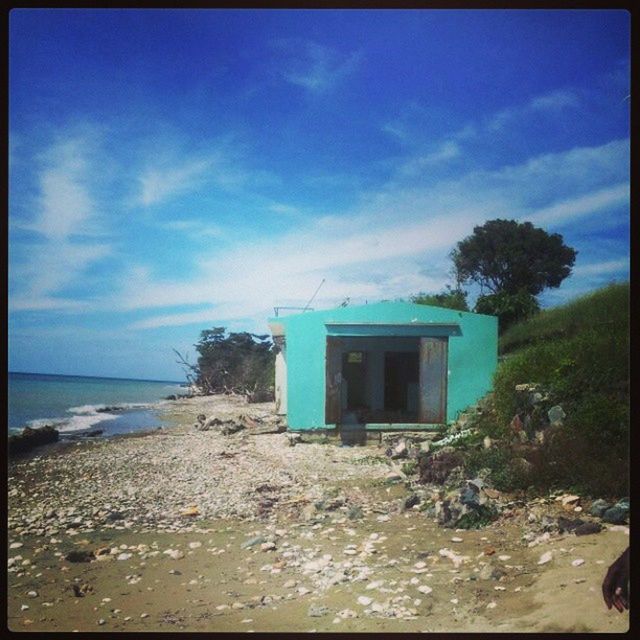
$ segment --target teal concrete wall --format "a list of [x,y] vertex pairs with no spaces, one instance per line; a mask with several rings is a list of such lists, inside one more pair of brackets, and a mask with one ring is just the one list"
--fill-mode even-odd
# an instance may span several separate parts
[[[328,335],[376,336],[383,335],[414,335],[449,336],[448,365],[447,422],[455,420],[459,412],[475,402],[491,389],[492,377],[497,365],[497,317],[400,302],[384,302],[374,304],[311,312],[270,319],[270,323],[280,325],[284,328],[286,343],[287,373],[287,420],[289,428],[293,430],[322,429],[335,426],[325,424],[325,395],[326,339]],[[424,326],[402,327],[394,326],[378,327],[367,323],[411,324],[412,323],[457,324],[459,328],[433,326],[426,331]],[[363,323],[358,326],[326,326],[333,323]]]

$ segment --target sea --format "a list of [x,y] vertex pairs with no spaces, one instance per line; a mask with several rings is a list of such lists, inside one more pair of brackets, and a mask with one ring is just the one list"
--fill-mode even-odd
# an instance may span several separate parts
[[38,428],[47,425],[55,426],[62,437],[102,431],[102,436],[110,436],[166,426],[157,410],[157,404],[168,396],[187,393],[183,383],[175,381],[163,381],[9,372],[8,377],[8,425],[9,433],[21,432],[24,427]]

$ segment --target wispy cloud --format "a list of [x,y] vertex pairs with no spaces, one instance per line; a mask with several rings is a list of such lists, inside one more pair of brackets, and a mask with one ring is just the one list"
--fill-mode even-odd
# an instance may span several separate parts
[[[227,246],[213,254],[200,256],[192,279],[160,282],[144,272],[129,277],[115,304],[130,310],[141,310],[209,305],[206,309],[186,309],[145,318],[132,325],[137,329],[217,321],[232,322],[242,318],[258,323],[270,313],[273,305],[305,303],[323,278],[327,281],[315,302],[321,306],[330,306],[349,296],[353,302],[402,296],[419,291],[438,291],[449,281],[449,250],[461,239],[489,217],[505,216],[530,220],[535,212],[550,224],[560,224],[562,220],[589,218],[608,205],[624,203],[628,193],[624,182],[594,189],[579,197],[567,197],[579,183],[583,189],[590,184],[597,185],[604,157],[617,165],[618,176],[624,171],[625,153],[613,153],[611,144],[598,147],[578,148],[556,154],[547,154],[507,168],[471,173],[454,180],[440,181],[430,186],[407,188],[394,183],[365,195],[356,208],[310,220],[283,234]],[[534,180],[554,187],[546,196],[550,204],[534,210],[525,196]],[[619,141],[618,148],[623,151],[628,141]],[[588,273],[577,270],[576,278]]]
[[209,222],[201,220],[191,220],[174,220],[163,224],[162,226],[169,231],[183,232],[193,238],[220,238],[225,235],[225,231],[220,225],[212,224]]
[[608,207],[617,206],[628,203],[630,198],[630,186],[627,182],[615,185],[577,197],[565,200],[539,210],[526,216],[528,220],[537,225],[545,226],[549,225],[555,227],[569,224],[577,219]]
[[105,235],[106,231],[99,209],[92,192],[94,168],[89,154],[97,154],[96,130],[62,136],[38,157],[41,164],[38,180],[40,194],[34,199],[33,216],[29,219],[12,219],[13,234],[24,229],[36,233],[36,239],[24,239],[14,247],[10,272],[10,289],[12,293],[9,304],[11,310],[78,309],[85,307],[85,301],[72,299],[64,295],[65,288],[79,281],[93,264],[111,255],[113,248],[110,242],[96,242],[95,237]]
[[318,94],[326,91],[355,71],[361,59],[361,52],[351,52],[346,54],[311,40],[297,39],[280,39],[272,42],[273,46],[283,54],[284,58],[278,61],[279,67],[279,73],[283,79],[312,93]]
[[203,179],[205,172],[211,168],[212,164],[211,160],[197,160],[178,166],[170,167],[164,166],[147,168],[139,178],[140,187],[139,196],[139,202],[144,206],[154,205],[170,197],[193,188]]
[[580,264],[576,265],[573,269],[574,275],[585,276],[608,276],[613,273],[628,272],[630,264],[628,258],[622,258],[620,259],[612,260],[594,263]]
[[534,114],[542,114],[552,116],[559,114],[564,109],[577,107],[580,103],[578,96],[575,92],[567,89],[562,89],[534,97],[527,102],[513,105],[506,108],[496,113],[490,117],[486,124],[488,129],[495,132],[500,130],[509,124],[516,123],[524,119],[529,118]]

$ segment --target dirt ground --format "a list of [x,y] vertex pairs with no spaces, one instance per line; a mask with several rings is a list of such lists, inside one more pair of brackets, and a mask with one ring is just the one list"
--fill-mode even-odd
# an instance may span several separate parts
[[[356,459],[384,455],[374,441],[365,448],[299,444],[290,451],[319,446],[328,456],[321,459],[327,475],[318,477],[325,489],[356,492],[375,507],[352,519],[343,507],[313,513],[275,507],[266,519],[201,519],[185,530],[171,531],[97,527],[88,533],[62,532],[54,537],[9,534],[9,543],[19,540],[8,556],[19,555],[20,570],[8,573],[8,628],[13,631],[100,632],[138,631],[259,632],[627,632],[630,614],[607,610],[600,591],[605,570],[629,543],[629,527],[610,527],[598,534],[578,537],[572,534],[552,536],[549,541],[530,548],[521,541],[526,513],[502,519],[483,529],[466,531],[441,528],[421,511],[397,509],[407,492],[402,483],[390,484],[381,480],[379,469],[371,464],[371,479],[366,474],[338,483],[331,483],[331,453]],[[72,550],[90,550],[99,554],[90,562],[70,562],[64,558]],[[552,551],[552,561],[538,565],[542,553]],[[453,550],[459,564],[440,551]],[[293,474],[296,457],[288,452]],[[487,563],[495,570],[490,578],[486,574]],[[123,440],[112,446],[130,446]],[[11,473],[20,474],[19,464]]]

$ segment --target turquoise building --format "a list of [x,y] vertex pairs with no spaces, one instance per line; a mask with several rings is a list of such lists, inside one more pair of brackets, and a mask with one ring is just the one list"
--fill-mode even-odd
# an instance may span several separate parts
[[279,414],[286,415],[289,431],[339,428],[346,424],[364,424],[367,430],[429,429],[455,420],[458,414],[490,390],[497,363],[497,336],[498,322],[496,317],[430,306],[399,302],[383,302],[374,304],[307,312],[269,319],[269,325],[278,351],[276,358],[276,407]]

